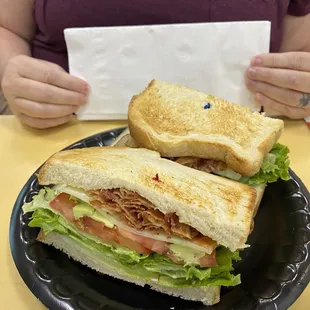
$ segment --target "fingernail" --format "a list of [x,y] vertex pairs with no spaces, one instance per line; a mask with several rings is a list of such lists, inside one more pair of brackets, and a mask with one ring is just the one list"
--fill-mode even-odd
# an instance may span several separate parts
[[251,64],[254,65],[261,65],[262,63],[262,58],[261,57],[257,57],[257,56],[253,58]]

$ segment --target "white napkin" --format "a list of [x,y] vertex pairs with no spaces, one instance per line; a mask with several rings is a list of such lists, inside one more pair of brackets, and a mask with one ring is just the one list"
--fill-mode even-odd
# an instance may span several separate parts
[[77,112],[78,119],[83,120],[126,119],[128,105],[132,96],[142,91],[153,78],[194,88],[249,107],[254,110],[259,110],[259,106],[255,105],[252,94],[247,90],[244,84],[245,72],[250,63],[251,58],[257,54],[269,52],[270,36],[270,22],[266,21],[240,22],[181,24],[150,26],[107,27],[89,28],[71,28],[65,30],[65,37],[68,49],[70,73],[86,80],[89,84],[91,89],[87,104]]

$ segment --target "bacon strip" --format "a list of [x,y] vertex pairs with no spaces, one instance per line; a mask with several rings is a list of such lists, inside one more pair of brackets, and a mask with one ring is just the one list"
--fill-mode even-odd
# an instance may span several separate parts
[[206,159],[194,157],[180,157],[176,158],[169,158],[179,164],[187,166],[191,168],[209,173],[212,173],[220,171],[227,169],[227,164],[221,161],[210,159]]
[[179,222],[178,216],[174,213],[164,215],[160,210],[156,210],[154,205],[146,199],[140,196],[138,193],[121,188],[120,189],[102,190],[93,190],[88,192],[91,198],[91,204],[96,207],[116,212],[123,217],[124,221],[130,226],[140,230],[150,230],[156,233],[162,231],[169,235],[175,235],[185,239],[188,239],[201,246],[212,246],[216,247],[216,242],[209,238],[204,236],[195,229],[186,224]]
[[102,205],[100,206],[109,210],[117,212],[123,215],[127,221],[127,224],[138,229],[162,229],[169,235],[174,234],[184,238],[191,239],[195,238],[199,233],[197,230],[185,224],[180,223],[177,215],[173,213],[166,215],[155,209],[153,204],[135,192],[120,188],[122,189],[102,190],[98,190],[90,191],[90,196],[95,200],[90,202],[95,206],[100,207],[99,200]]

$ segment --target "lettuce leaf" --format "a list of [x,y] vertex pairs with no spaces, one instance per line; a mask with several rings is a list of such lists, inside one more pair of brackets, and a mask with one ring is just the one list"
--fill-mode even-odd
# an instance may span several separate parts
[[165,256],[155,253],[147,255],[142,255],[134,251],[116,244],[108,244],[96,237],[77,230],[76,227],[60,215],[55,213],[49,206],[49,201],[54,197],[48,189],[42,189],[39,194],[35,196],[32,202],[24,205],[23,208],[24,212],[33,212],[29,226],[42,228],[45,234],[52,232],[56,232],[67,236],[92,252],[103,253],[105,262],[122,273],[150,281],[155,281],[160,284],[171,287],[200,287],[217,286],[221,285],[226,286],[234,286],[240,284],[240,275],[234,276],[231,272],[233,269],[233,260],[240,260],[238,252],[233,253],[226,248],[220,246],[217,250],[217,267],[209,268],[204,268],[193,265],[182,265],[176,264]]
[[53,231],[64,235],[68,235],[68,231],[64,226],[59,223],[59,216],[48,210],[39,208],[33,213],[32,218],[28,225],[30,226],[28,227],[41,227],[46,235],[50,232],[54,232]]
[[202,280],[209,278],[211,275],[211,268],[198,268],[194,266],[185,266],[173,263],[170,259],[162,255],[154,253],[152,255],[152,259],[148,259],[143,262],[143,268],[156,273],[168,276],[174,279],[182,278],[186,280],[193,280],[197,279]]
[[56,193],[51,189],[47,187],[45,188],[40,190],[38,194],[33,196],[32,201],[28,203],[25,203],[22,208],[23,212],[26,213],[35,211],[40,208],[45,208],[50,209],[49,202],[55,198],[56,197]]
[[290,179],[290,176],[288,171],[290,163],[288,155],[289,151],[288,147],[283,145],[277,142],[273,147],[269,154],[264,158],[260,171],[253,176],[249,178],[243,180],[249,185],[256,185],[264,183],[271,183],[276,182],[279,178],[286,181]]

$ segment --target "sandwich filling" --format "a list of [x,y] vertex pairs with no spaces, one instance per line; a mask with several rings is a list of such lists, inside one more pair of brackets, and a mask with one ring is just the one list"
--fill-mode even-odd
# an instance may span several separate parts
[[90,249],[106,253],[111,257],[111,264],[118,264],[127,273],[135,272],[140,274],[141,278],[151,280],[163,285],[174,287],[232,286],[240,283],[240,275],[235,276],[231,273],[233,260],[240,260],[238,252],[232,253],[229,249],[217,245],[217,243],[188,225],[180,222],[176,213],[164,214],[155,209],[154,205],[137,193],[120,188],[118,189],[83,191],[63,185],[43,189],[33,199],[30,203],[26,203],[23,207],[24,213],[33,212],[28,226],[42,228],[44,234],[55,232],[66,235]]
[[247,184],[251,186],[256,185],[267,183],[271,183],[277,181],[279,178],[286,181],[290,179],[289,172],[289,165],[290,163],[288,155],[290,150],[285,146],[277,142],[273,147],[269,154],[264,158],[261,168],[256,174],[250,177],[246,177],[228,168],[226,163],[218,160],[193,157],[185,157],[169,158],[178,163],[189,167],[195,169],[206,172],[215,174],[231,179]]
[[194,228],[193,228],[186,224],[180,223],[178,217],[175,213],[165,214],[156,209],[154,205],[146,199],[140,196],[138,193],[124,189],[113,189],[109,190],[99,190],[91,191],[90,196],[92,200],[89,204],[112,213],[113,214],[118,213],[125,222],[130,226],[139,230],[146,230],[152,232],[153,234],[164,233],[169,237],[173,235],[190,240],[197,245],[209,247],[216,246],[216,243],[209,238],[204,236]]
[[207,159],[194,157],[180,157],[176,158],[171,158],[171,161],[172,160],[179,164],[187,166],[191,168],[209,173],[218,173],[216,172],[227,170],[227,164],[221,161],[211,159]]

